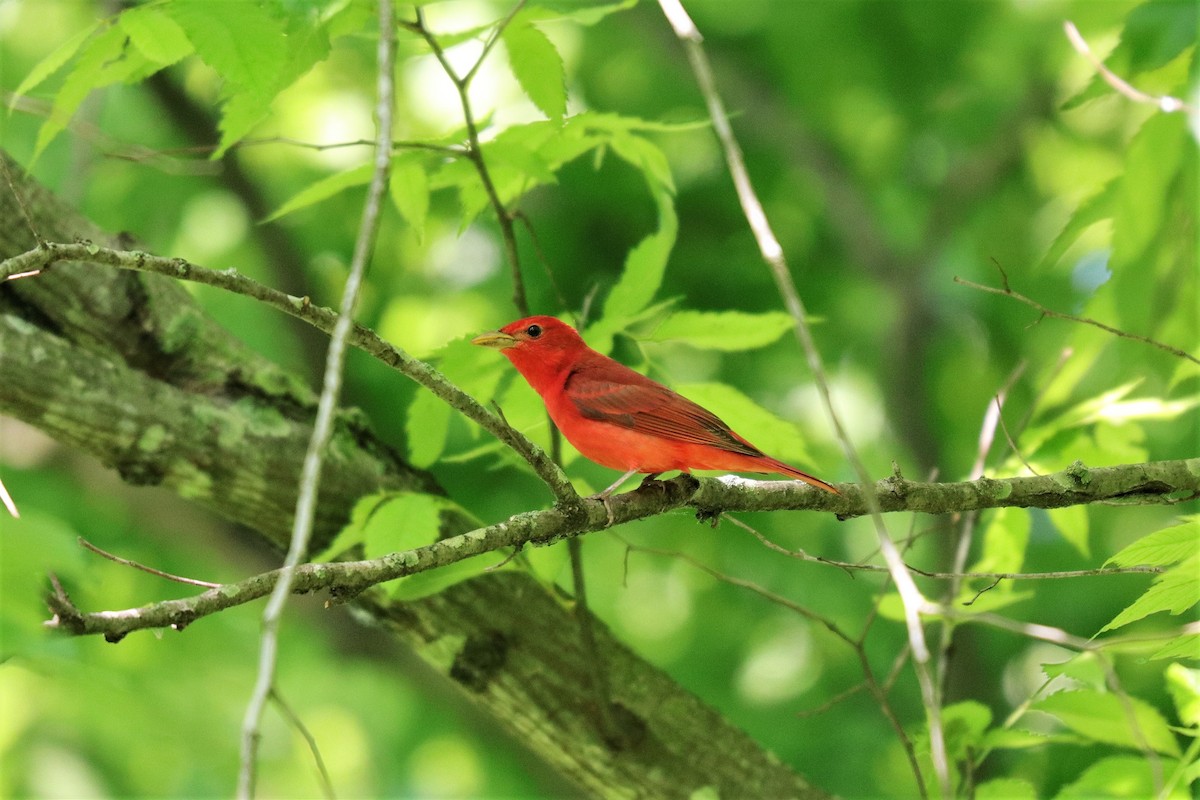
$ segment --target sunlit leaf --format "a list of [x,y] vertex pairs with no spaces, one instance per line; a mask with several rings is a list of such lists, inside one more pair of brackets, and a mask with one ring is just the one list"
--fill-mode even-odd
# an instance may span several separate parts
[[[1147,759],[1141,756],[1107,756],[1093,763],[1072,783],[1064,787],[1056,796],[1056,800],[1141,800],[1145,798],[1159,796],[1156,790],[1156,773]],[[1169,773],[1177,763],[1172,759],[1164,759],[1159,762],[1160,774]],[[1190,796],[1185,787],[1178,786],[1170,796],[1170,800],[1179,800]]]
[[699,348],[728,351],[739,351],[759,348],[777,341],[793,324],[790,315],[784,312],[766,312],[756,314],[736,311],[710,312],[681,310],[674,313],[664,319],[647,338],[651,341],[679,341]]
[[173,64],[193,52],[194,48],[183,29],[159,6],[147,5],[126,9],[118,18],[119,24],[129,37],[130,41],[148,58],[163,65]]
[[1174,568],[1154,578],[1151,587],[1129,606],[1124,609],[1111,621],[1102,628],[1100,632],[1117,628],[1143,618],[1151,614],[1166,611],[1174,615],[1181,614],[1200,602],[1200,555],[1194,555]]
[[110,26],[87,42],[63,84],[55,95],[50,114],[40,128],[35,146],[36,158],[67,125],[79,106],[92,90],[102,85],[100,76],[107,65],[117,62],[122,53],[127,37],[119,27]]
[[[989,515],[987,525],[983,532],[983,552],[980,559],[972,568],[972,572],[1019,572],[1023,566],[1031,528],[1030,510],[1018,508],[999,508]],[[1011,591],[1012,583],[1008,583],[1007,590]]]
[[1108,182],[1101,191],[1084,201],[1075,211],[1049,248],[1040,265],[1043,269],[1051,267],[1056,264],[1067,250],[1079,237],[1082,233],[1096,223],[1112,217],[1121,186],[1120,180],[1116,179]]
[[[1052,715],[1076,733],[1094,741],[1140,750],[1144,743],[1157,752],[1174,756],[1180,755],[1179,746],[1167,723],[1154,707],[1135,697],[1120,698],[1113,694],[1088,690],[1057,692],[1033,704],[1032,709]],[[1132,708],[1134,720],[1130,720],[1126,708]],[[1131,721],[1136,721],[1137,731],[1132,728]]]
[[423,239],[430,203],[430,193],[429,178],[422,159],[416,153],[394,158],[389,185],[389,194],[397,209],[416,234],[419,240]]
[[1148,657],[1152,660],[1171,659],[1185,659],[1200,661],[1200,634],[1184,634],[1170,640]]
[[1045,511],[1064,540],[1073,546],[1076,551],[1086,558],[1090,556],[1090,551],[1088,534],[1089,530],[1089,519],[1086,505],[1080,505],[1051,509]]
[[1131,566],[1138,565],[1167,566],[1179,563],[1200,553],[1200,515],[1183,516],[1180,523],[1154,532],[1131,543],[1108,559],[1104,565]]
[[405,427],[410,461],[417,467],[427,467],[437,462],[444,450],[448,434],[452,410],[448,404],[429,391],[422,390],[418,392],[408,410]]
[[17,100],[31,91],[66,64],[101,25],[105,24],[103,20],[98,20],[90,26],[80,31],[66,40],[41,60],[18,85],[14,91],[10,107],[14,106]]
[[311,184],[295,194],[267,217],[264,222],[271,221],[331,197],[350,187],[364,185],[370,182],[373,171],[373,164],[367,163],[339,173],[325,177]]
[[1174,703],[1178,717],[1184,725],[1195,727],[1200,725],[1200,670],[1187,668],[1180,663],[1169,664],[1166,670],[1167,687]]
[[565,73],[562,58],[546,34],[519,13],[503,31],[502,36],[513,73],[521,87],[537,107],[552,120],[561,120],[566,112],[566,99]]

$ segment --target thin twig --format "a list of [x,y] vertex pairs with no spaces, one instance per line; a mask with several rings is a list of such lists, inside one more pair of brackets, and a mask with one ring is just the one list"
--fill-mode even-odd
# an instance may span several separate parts
[[219,588],[222,584],[204,581],[171,574],[116,555],[102,549],[81,537],[77,537],[77,541],[80,545],[105,558],[119,564],[139,570],[179,583],[210,588]]
[[[905,562],[905,567],[909,572],[929,579],[954,580],[986,579],[993,580],[1044,580],[1131,574],[1162,574],[1166,568],[1158,566],[1136,566],[1024,573],[1002,572],[973,572],[933,571],[921,569]],[[887,566],[858,562],[849,562],[809,554],[802,550],[791,550],[773,541],[755,528],[734,516],[725,513],[724,519],[754,535],[761,543],[769,549],[799,560],[835,567],[850,572],[888,573]]]
[[[841,422],[832,399],[822,360],[809,329],[805,309],[791,276],[782,248],[772,230],[761,203],[754,190],[739,147],[730,125],[698,30],[679,0],[658,0],[664,13],[684,46],[722,148],[744,213],[794,324],[796,336],[806,356],[827,416],[850,464],[864,487],[870,483],[870,477]],[[928,670],[930,656],[920,617],[927,602],[904,567],[902,558],[889,536],[877,503],[868,499],[868,506],[880,544],[902,602],[917,675],[929,720],[931,757],[944,797],[952,794],[943,732],[933,679]]]
[[1076,51],[1085,57],[1102,78],[1119,93],[1136,102],[1155,105],[1164,112],[1171,113],[1186,110],[1193,115],[1197,113],[1196,107],[1172,96],[1156,96],[1145,93],[1137,89],[1111,71],[1103,62],[1092,53],[1090,48],[1072,21],[1066,20],[1063,24],[1068,39]]
[[316,765],[324,796],[329,800],[334,800],[336,794],[330,776],[315,738],[300,718],[282,696],[277,687],[273,687],[270,691],[270,698],[280,712],[305,740]]
[[5,486],[2,479],[0,479],[0,500],[13,518],[20,518],[19,510]]
[[254,797],[260,722],[263,709],[273,688],[278,647],[278,633],[284,609],[291,593],[295,569],[304,559],[312,529],[325,449],[330,439],[341,386],[344,359],[358,296],[376,241],[381,211],[390,173],[396,39],[392,0],[380,0],[376,111],[377,139],[373,172],[338,316],[328,347],[323,384],[312,434],[304,461],[289,551],[264,613],[258,677],[246,711],[242,732],[241,764],[238,781],[238,796],[244,800]]
[[1177,357],[1186,359],[1200,366],[1200,359],[1180,349],[1153,339],[1124,331],[1090,318],[1073,315],[1053,310],[1032,299],[1014,291],[1001,289],[980,284],[955,276],[953,282],[981,291],[1002,296],[1007,296],[1033,307],[1045,316],[1093,326],[1116,336],[1152,346]]

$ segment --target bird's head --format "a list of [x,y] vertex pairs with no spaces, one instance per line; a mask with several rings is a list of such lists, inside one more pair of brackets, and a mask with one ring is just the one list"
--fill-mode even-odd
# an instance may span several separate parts
[[569,368],[587,347],[575,329],[556,318],[542,315],[529,317],[512,322],[498,330],[482,334],[471,340],[473,344],[500,350],[535,388],[539,388],[540,379],[548,380],[565,368]]

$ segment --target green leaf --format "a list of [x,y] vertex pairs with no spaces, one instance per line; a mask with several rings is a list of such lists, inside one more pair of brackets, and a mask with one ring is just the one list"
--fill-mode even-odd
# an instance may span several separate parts
[[348,188],[369,183],[373,172],[373,164],[369,163],[320,179],[294,195],[262,221],[268,222],[329,198]]
[[1050,246],[1040,265],[1042,269],[1049,268],[1058,262],[1066,251],[1079,237],[1083,232],[1095,224],[1113,216],[1117,198],[1120,192],[1121,184],[1119,178],[1110,181],[1096,194],[1086,200],[1079,206]]
[[1184,634],[1168,641],[1168,643],[1149,656],[1150,660],[1173,659],[1184,659],[1200,661],[1200,634]]
[[96,22],[67,39],[39,62],[21,82],[14,91],[10,108],[14,107],[17,100],[39,85],[71,59],[80,48],[105,21],[97,20]]
[[647,338],[651,341],[678,341],[703,349],[727,351],[738,351],[754,349],[773,343],[792,327],[792,318],[786,312],[768,312],[756,314],[736,311],[716,312],[690,311],[678,311],[665,319]]
[[659,212],[659,230],[644,239],[632,249],[627,257],[621,277],[610,292],[604,306],[603,317],[631,318],[648,306],[659,289],[666,266],[678,232],[678,221],[671,194],[663,188],[652,188]]
[[1184,150],[1194,145],[1187,133],[1186,120],[1183,114],[1154,114],[1147,120],[1128,146],[1113,221],[1112,250],[1109,267],[1113,274],[1112,289],[1122,300],[1116,306],[1122,325],[1132,330],[1145,331],[1153,320],[1155,281],[1146,279],[1154,272],[1148,269],[1147,252],[1162,233],[1162,227],[1174,218],[1165,212],[1172,185],[1178,178]]
[[1177,716],[1183,724],[1193,727],[1200,726],[1200,670],[1188,668],[1179,663],[1169,664],[1166,670],[1166,683],[1176,708]]
[[[1112,694],[1086,690],[1055,693],[1034,704],[1031,708],[1052,715],[1076,733],[1094,741],[1140,750],[1145,745],[1162,754],[1176,756],[1180,754],[1179,745],[1166,722],[1154,707],[1134,697],[1120,698]],[[1132,708],[1138,731],[1134,731],[1126,711],[1126,703]]]
[[288,56],[283,24],[255,2],[213,2],[209,0],[177,0],[163,8],[185,32],[195,47],[197,55],[223,78],[261,98],[268,99],[274,96],[279,74],[285,66]]
[[587,0],[538,0],[522,13],[533,19],[568,19],[580,25],[591,26],[611,14],[636,6],[637,0],[620,0],[616,2],[605,0],[594,2]]
[[965,700],[942,708],[942,722],[947,754],[955,760],[967,759],[970,754],[979,750],[982,744],[985,733],[992,720],[991,710],[979,701]]
[[1139,565],[1158,566],[1170,566],[1179,563],[1200,553],[1200,515],[1183,516],[1180,523],[1154,532],[1133,542],[1109,558],[1104,565],[1131,566]]
[[1101,632],[1117,628],[1158,612],[1167,611],[1176,616],[1200,603],[1200,555],[1195,555],[1167,572],[1155,577],[1150,588],[1129,606],[1121,611],[1116,617],[1102,628]]
[[691,383],[675,387],[678,392],[716,414],[737,432],[772,456],[788,462],[798,462],[801,469],[811,460],[801,434],[797,426],[764,409],[745,394],[730,386],[718,383]]
[[1104,670],[1095,654],[1091,652],[1084,652],[1077,655],[1064,662],[1054,663],[1042,663],[1042,669],[1048,678],[1066,676],[1090,688],[1098,690],[1104,688],[1106,684],[1106,675]]
[[444,450],[448,433],[452,410],[448,404],[429,391],[420,390],[408,410],[405,426],[410,461],[417,467],[427,467],[437,462]]
[[[1155,775],[1148,760],[1139,756],[1120,755],[1103,758],[1091,764],[1075,782],[1064,787],[1056,796],[1057,800],[1100,800],[1104,798],[1126,798],[1137,800],[1157,796]],[[1169,774],[1174,767],[1174,760],[1164,760],[1160,767],[1162,773]],[[1170,798],[1186,798],[1188,793],[1177,788]]]
[[1035,787],[1026,780],[1014,778],[999,778],[979,784],[975,788],[973,796],[976,800],[1035,800],[1038,796]]
[[566,112],[565,70],[562,59],[551,40],[520,12],[501,33],[514,76],[525,92],[537,107],[552,120],[561,121]]
[[[999,508],[990,515],[986,529],[983,534],[983,550],[980,560],[971,568],[971,572],[1019,572],[1023,566],[1031,529],[1031,519],[1029,510],[1018,508]],[[1007,585],[1011,591],[1011,582]],[[993,594],[996,589],[987,593]]]
[[127,9],[118,16],[118,22],[131,41],[148,59],[164,66],[175,63],[193,52],[194,48],[183,29],[160,6],[146,5]]
[[1076,549],[1085,558],[1090,557],[1090,551],[1088,538],[1089,520],[1086,505],[1049,509],[1046,513],[1064,539]]
[[106,84],[102,82],[109,73],[106,67],[119,61],[126,41],[125,33],[117,26],[110,26],[89,41],[82,51],[73,68],[56,95],[49,115],[39,130],[34,152],[35,160],[61,131],[65,129],[78,107],[93,89]]
[[393,159],[389,188],[389,192],[394,205],[416,234],[419,241],[423,241],[430,203],[430,193],[429,178],[424,166],[424,159],[417,154],[407,154]]

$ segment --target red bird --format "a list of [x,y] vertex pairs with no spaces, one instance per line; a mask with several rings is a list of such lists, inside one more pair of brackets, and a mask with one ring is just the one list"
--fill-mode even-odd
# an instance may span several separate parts
[[624,476],[600,495],[604,498],[634,473],[649,473],[651,478],[666,471],[718,470],[784,474],[834,494],[840,493],[833,486],[764,454],[710,411],[587,346],[574,328],[550,316],[532,316],[474,338],[471,343],[501,350],[544,401],[552,421],[581,454],[600,465],[625,472]]

